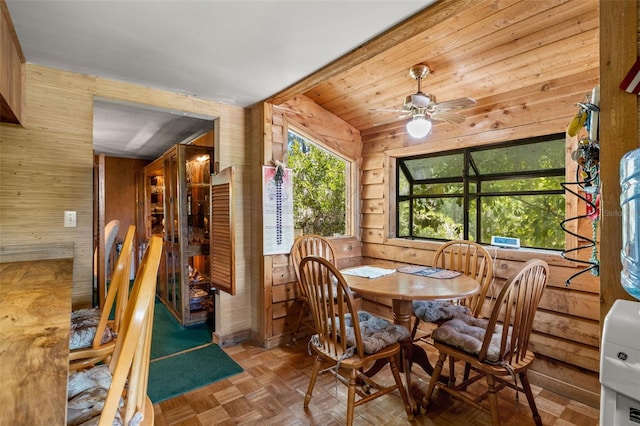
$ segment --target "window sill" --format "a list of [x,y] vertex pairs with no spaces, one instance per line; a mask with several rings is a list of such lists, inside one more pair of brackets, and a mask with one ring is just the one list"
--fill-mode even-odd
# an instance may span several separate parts
[[[551,265],[570,267],[575,267],[580,265],[579,263],[563,258],[560,251],[525,248],[514,249],[504,248],[488,245],[484,245],[488,252],[495,258],[507,260],[522,261],[526,261],[533,258],[537,258],[545,261]],[[384,244],[398,247],[437,251],[436,250],[445,241],[423,240],[411,240],[399,238],[388,238]]]

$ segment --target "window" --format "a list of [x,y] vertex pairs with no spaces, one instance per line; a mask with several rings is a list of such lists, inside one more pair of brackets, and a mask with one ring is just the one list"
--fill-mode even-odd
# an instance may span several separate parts
[[490,243],[492,234],[519,238],[523,247],[554,249],[564,249],[565,236],[559,224],[565,217],[565,197],[561,184],[565,179],[565,134],[556,134],[543,137],[514,141],[508,143],[397,159],[396,192],[397,196],[396,235],[401,238],[450,240],[455,239],[467,239],[486,244]]
[[292,130],[288,130],[288,166],[293,170],[294,226],[304,234],[317,234],[323,236],[345,235],[350,231],[347,214],[347,208],[349,201],[347,195],[347,189],[350,173],[350,163],[306,137]]

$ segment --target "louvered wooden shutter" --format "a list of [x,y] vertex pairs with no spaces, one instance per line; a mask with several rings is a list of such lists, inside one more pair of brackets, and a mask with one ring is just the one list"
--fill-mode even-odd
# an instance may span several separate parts
[[212,284],[215,288],[233,295],[235,294],[235,269],[233,193],[234,167],[228,167],[212,177],[212,220],[210,244],[211,244],[210,253]]

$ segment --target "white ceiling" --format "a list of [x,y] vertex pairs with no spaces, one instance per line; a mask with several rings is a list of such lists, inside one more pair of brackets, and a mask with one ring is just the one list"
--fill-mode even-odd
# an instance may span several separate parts
[[[136,1],[48,0],[7,0],[8,8],[27,62],[66,70],[124,81],[245,107],[268,98],[357,47],[434,2],[436,0],[359,0],[343,1],[321,0],[237,0],[231,1],[209,0]],[[97,135],[96,145],[111,155],[136,156],[136,152],[126,148],[130,141],[114,143]],[[112,115],[104,111],[96,126],[110,127],[100,121]],[[153,124],[162,129],[164,122],[157,116]],[[150,125],[145,119],[139,127]]]

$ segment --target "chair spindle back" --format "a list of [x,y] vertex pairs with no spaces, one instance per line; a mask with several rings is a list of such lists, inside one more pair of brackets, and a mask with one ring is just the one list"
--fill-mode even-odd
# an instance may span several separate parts
[[487,250],[481,245],[471,241],[463,240],[454,240],[446,243],[439,247],[435,254],[433,263],[435,267],[457,271],[473,278],[480,284],[481,290],[477,295],[473,296],[462,303],[468,306],[473,316],[479,316],[489,288],[493,278],[493,260]]

